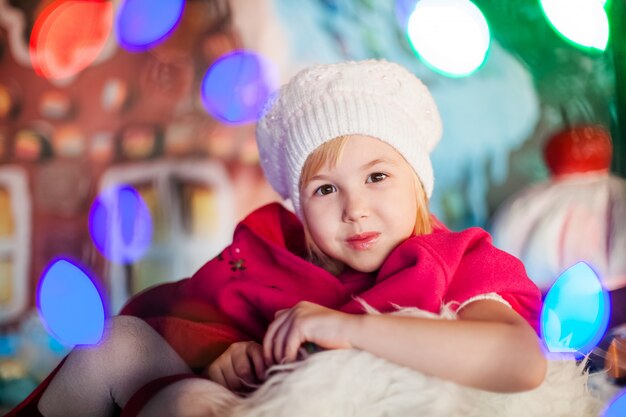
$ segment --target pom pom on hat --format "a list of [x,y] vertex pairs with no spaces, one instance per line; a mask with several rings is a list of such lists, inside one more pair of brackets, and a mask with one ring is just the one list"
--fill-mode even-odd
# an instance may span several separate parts
[[442,131],[440,116],[431,94],[419,79],[402,66],[387,61],[367,60],[314,66],[301,71],[270,98],[257,125],[256,134],[262,169],[273,188],[284,198],[292,201],[297,215],[301,217],[300,199],[298,185],[303,165],[310,154],[323,143],[341,136],[355,134],[371,136],[383,141],[396,149],[414,169],[428,196],[431,197],[434,181],[432,167],[429,155],[440,139]]

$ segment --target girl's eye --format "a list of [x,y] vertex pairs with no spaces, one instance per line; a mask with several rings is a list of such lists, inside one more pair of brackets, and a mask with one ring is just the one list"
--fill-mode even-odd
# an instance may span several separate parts
[[314,194],[317,195],[326,195],[336,191],[336,189],[333,185],[327,184],[321,186],[316,189]]
[[370,174],[367,180],[368,183],[373,183],[383,181],[386,177],[387,179],[388,175],[383,173],[378,172],[376,173]]

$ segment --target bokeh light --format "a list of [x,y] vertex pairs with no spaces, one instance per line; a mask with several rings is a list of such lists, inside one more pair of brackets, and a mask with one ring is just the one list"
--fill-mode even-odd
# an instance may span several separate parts
[[145,253],[152,243],[153,225],[149,209],[143,199],[135,189],[128,185],[120,185],[105,189],[94,201],[90,209],[89,222],[89,228],[92,240],[97,248],[105,257],[114,262],[128,264],[140,259]]
[[601,417],[621,417],[626,416],[626,390],[622,390],[615,397],[611,402],[603,413]]
[[202,101],[207,111],[214,117],[226,123],[233,124],[242,124],[256,121],[265,103],[271,94],[278,86],[278,73],[270,61],[257,54],[247,51],[237,51],[220,57],[207,71],[202,81],[201,92]]
[[597,274],[585,262],[579,262],[563,272],[553,285],[545,297],[544,304],[541,314],[541,334],[545,344],[550,352],[574,353],[576,358],[581,358],[592,350],[602,338],[607,328],[610,314],[610,303],[607,291],[603,287]]
[[586,49],[592,49],[604,51],[608,42],[609,36],[609,23],[605,9],[605,1],[597,0],[541,0],[541,5],[543,12],[551,25],[560,36],[577,46]]
[[95,285],[85,272],[68,260],[60,259],[49,264],[40,281],[37,293],[37,305],[40,318],[51,335],[61,343],[67,346],[95,344],[101,340],[104,328],[105,313],[103,300]]
[[425,64],[435,71],[451,77],[460,77],[470,75],[484,63],[490,44],[490,34],[487,22],[482,13],[474,4],[467,0],[420,0],[417,4],[409,19],[407,29],[408,39],[414,51]]
[[31,33],[29,50],[32,66],[37,73],[49,79],[64,79],[72,77],[93,63],[102,50],[111,32],[113,19],[113,6],[111,1],[77,1],[57,0],[44,9],[36,19]]
[[115,30],[118,41],[122,47],[130,51],[141,51],[146,50],[165,40],[178,24],[183,14],[185,2],[184,0],[124,0],[120,6],[115,21]]
[[396,21],[403,32],[406,31],[409,19],[412,13],[414,12],[416,4],[419,0],[395,0],[395,5],[394,9]]

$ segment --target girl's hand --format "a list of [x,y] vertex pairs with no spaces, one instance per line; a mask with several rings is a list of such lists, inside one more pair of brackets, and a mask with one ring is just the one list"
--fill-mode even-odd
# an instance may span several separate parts
[[209,366],[206,372],[210,380],[219,384],[232,391],[250,391],[254,389],[254,385],[259,384],[265,380],[265,372],[267,368],[263,356],[263,349],[261,345],[253,341],[247,341],[243,342],[235,342]]
[[305,342],[311,342],[324,349],[341,349],[352,348],[348,331],[357,320],[359,316],[344,313],[309,302],[300,302],[290,309],[280,310],[275,314],[275,319],[269,326],[263,341],[263,352],[266,363],[286,363],[295,361],[300,347]]

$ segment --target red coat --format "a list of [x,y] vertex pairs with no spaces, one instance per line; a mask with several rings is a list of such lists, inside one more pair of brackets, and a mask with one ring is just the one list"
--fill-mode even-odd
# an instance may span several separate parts
[[540,292],[527,276],[521,261],[494,247],[488,234],[482,229],[472,228],[462,232],[452,232],[439,225],[432,234],[410,237],[393,251],[377,273],[367,274],[348,269],[337,277],[304,260],[304,234],[299,220],[277,202],[256,210],[236,227],[232,244],[198,270],[191,278],[154,287],[134,296],[121,312],[140,317],[149,323],[164,337],[192,368],[201,369],[207,366],[234,341],[245,340],[261,341],[267,327],[277,310],[291,307],[300,301],[305,300],[349,313],[363,313],[363,308],[353,297],[358,297],[382,312],[394,310],[394,306],[415,307],[435,313],[446,303],[461,303],[481,294],[497,293],[537,330],[541,303]]
[[536,329],[541,304],[539,291],[526,275],[523,265],[519,260],[493,246],[489,235],[483,229],[473,228],[456,233],[439,226],[432,234],[412,237],[394,250],[377,273],[361,273],[350,269],[336,276],[304,260],[303,231],[299,220],[277,202],[256,210],[236,227],[232,244],[196,272],[191,278],[159,286],[135,296],[121,312],[142,317],[156,328],[193,367],[206,366],[224,346],[215,350],[215,341],[254,340],[260,342],[276,311],[305,300],[349,313],[363,313],[362,307],[353,297],[357,296],[382,312],[394,310],[394,305],[414,307],[438,313],[443,303],[455,302],[461,303],[478,295],[495,292],[501,296]]

